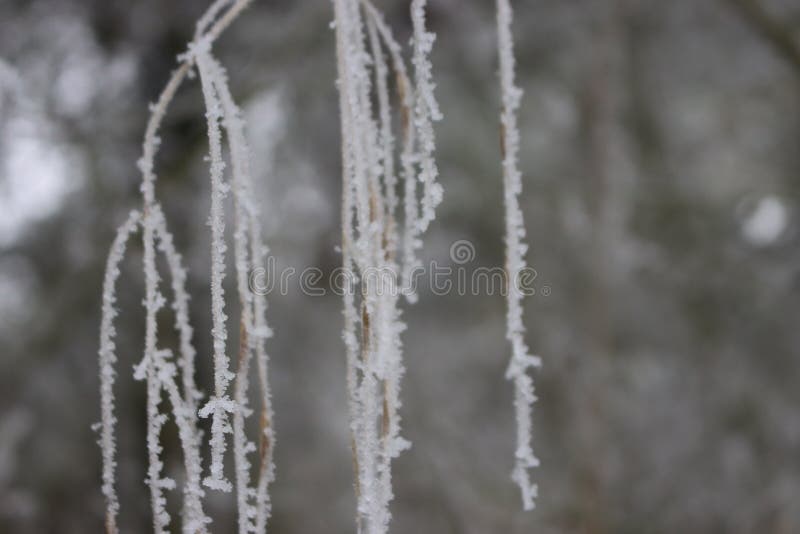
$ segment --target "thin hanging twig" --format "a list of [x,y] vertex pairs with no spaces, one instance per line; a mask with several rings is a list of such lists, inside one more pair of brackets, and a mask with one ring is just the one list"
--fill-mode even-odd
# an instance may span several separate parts
[[527,249],[523,216],[519,204],[519,197],[522,187],[521,174],[518,167],[518,157],[520,138],[516,116],[522,95],[514,80],[515,64],[511,26],[513,14],[508,0],[497,0],[498,45],[500,69],[500,84],[502,95],[501,130],[502,163],[504,190],[507,292],[507,338],[512,347],[512,356],[505,376],[514,383],[517,432],[516,458],[512,478],[520,487],[523,505],[526,510],[533,509],[537,495],[537,485],[530,482],[529,469],[540,465],[531,447],[532,435],[531,425],[532,405],[536,400],[532,379],[526,372],[529,367],[539,367],[542,359],[531,354],[524,340],[524,325],[522,319],[522,302],[521,273],[526,269],[525,256]]

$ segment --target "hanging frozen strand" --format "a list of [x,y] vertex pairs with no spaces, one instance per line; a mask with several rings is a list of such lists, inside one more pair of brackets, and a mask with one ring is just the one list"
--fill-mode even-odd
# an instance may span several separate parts
[[165,355],[157,349],[157,314],[166,302],[159,290],[159,276],[156,266],[155,233],[154,211],[156,207],[155,200],[145,203],[143,223],[143,245],[144,251],[143,262],[145,277],[145,340],[144,357],[135,370],[133,378],[146,381],[147,399],[147,427],[146,436],[148,455],[148,468],[147,481],[150,491],[154,533],[159,534],[165,533],[170,521],[170,516],[166,509],[166,500],[162,490],[174,488],[175,484],[172,479],[162,477],[163,462],[161,458],[162,446],[160,442],[160,432],[167,418],[160,410],[162,388],[159,379],[159,368],[162,364],[161,360]]
[[227,354],[227,332],[223,280],[225,276],[225,255],[227,248],[224,239],[225,224],[223,210],[223,203],[230,186],[223,180],[225,164],[222,157],[222,136],[219,122],[223,114],[216,89],[211,80],[210,43],[201,40],[192,47],[191,53],[195,55],[205,102],[210,156],[211,192],[211,204],[209,220],[211,231],[211,284],[212,330],[214,369],[214,394],[198,413],[201,418],[212,417],[210,442],[211,454],[210,475],[203,480],[204,486],[226,492],[231,491],[232,485],[224,476],[224,456],[226,448],[225,435],[232,432],[228,415],[236,410],[235,402],[227,395],[228,385],[235,376],[230,369],[230,360]]
[[158,248],[165,257],[170,276],[173,296],[172,308],[175,315],[175,330],[178,332],[181,358],[178,364],[181,369],[183,396],[186,409],[195,415],[197,408],[197,403],[203,396],[196,386],[194,375],[194,371],[196,352],[192,343],[193,329],[189,320],[189,295],[186,289],[187,272],[183,265],[183,260],[175,246],[173,237],[166,227],[166,221],[159,205],[154,211],[156,235],[158,239]]
[[114,414],[114,385],[116,374],[115,366],[117,362],[115,339],[116,333],[114,322],[117,312],[115,307],[116,299],[116,283],[120,274],[120,265],[125,253],[127,241],[140,225],[142,215],[137,211],[132,211],[126,222],[119,228],[109,253],[105,271],[103,288],[99,354],[101,407],[100,442],[102,453],[102,491],[106,500],[106,520],[105,525],[107,534],[117,534],[117,515],[119,511],[119,502],[115,486],[115,474],[117,462],[115,458],[116,446],[115,428],[117,420]]
[[[120,273],[119,266],[123,258],[127,239],[141,226],[142,218],[140,212],[134,211],[120,228],[110,251],[105,277],[100,342],[101,414],[101,446],[103,453],[103,492],[107,500],[106,533],[118,532],[116,521],[119,505],[115,489],[115,442],[114,429],[116,421],[113,404],[113,388],[116,372],[114,368],[117,360],[114,341],[115,331],[113,320],[117,313],[114,307],[116,282]],[[208,521],[204,514],[201,502],[203,494],[199,484],[200,471],[199,438],[194,422],[195,418],[193,406],[179,395],[174,380],[174,365],[166,363],[165,353],[155,354],[157,383],[167,388],[179,430],[187,475],[186,487],[184,491],[186,522],[184,532],[205,532],[204,526]],[[172,246],[172,238],[166,233],[160,208],[154,204],[152,215],[154,227],[161,241],[159,248],[166,254],[172,275],[176,310],[184,307],[183,303],[188,297],[182,287],[185,274],[181,275],[180,258]],[[182,335],[182,350],[189,356],[193,354],[193,349],[186,337],[191,337],[191,329],[180,311],[176,311],[176,326]],[[154,503],[157,507],[164,506],[160,490],[172,486],[170,480],[160,479]],[[137,378],[145,378],[147,361],[137,367]],[[154,520],[162,524],[169,518],[160,509],[160,515],[154,515]],[[188,396],[196,396],[191,387],[185,387]],[[154,393],[154,398],[160,399],[160,393]]]
[[[227,76],[221,63],[209,57],[213,84],[221,103],[225,128],[229,145],[232,166],[235,213],[234,250],[238,293],[241,305],[239,362],[234,389],[234,400],[237,406],[233,426],[237,492],[240,532],[263,532],[270,512],[270,505],[267,487],[273,475],[272,454],[274,439],[271,423],[272,413],[267,374],[267,359],[264,342],[272,334],[264,319],[266,303],[263,295],[253,295],[248,286],[250,269],[265,259],[266,251],[261,241],[256,208],[252,200],[253,190],[248,151],[241,112],[234,101],[227,83]],[[255,443],[248,440],[244,430],[245,419],[253,411],[248,406],[247,396],[250,364],[254,354],[257,359],[261,406],[260,434],[259,439],[261,456],[256,487],[251,487],[249,453],[257,451]]]
[[432,66],[430,58],[436,35],[426,30],[426,15],[425,11],[427,0],[412,0],[410,9],[413,33],[412,38],[414,77],[413,113],[411,119],[418,136],[418,147],[413,159],[419,164],[418,181],[423,185],[418,212],[411,199],[416,198],[415,187],[407,186],[406,213],[413,223],[406,222],[404,278],[409,302],[415,302],[417,297],[411,286],[411,280],[415,271],[422,267],[415,252],[422,246],[421,237],[435,217],[435,209],[443,198],[443,187],[437,182],[439,171],[434,157],[435,147],[435,135],[432,122],[441,120],[442,116],[434,93],[435,85],[432,79]]
[[[381,259],[380,240],[382,219],[378,218],[375,187],[377,166],[373,165],[376,150],[370,98],[370,87],[362,20],[358,3],[353,0],[334,0],[342,123],[343,176],[343,258],[346,267],[353,268],[352,281],[345,297],[345,341],[348,353],[348,383],[357,498],[357,530],[371,534],[384,531],[388,522],[385,509],[381,506],[377,475],[380,458],[378,430],[376,424],[380,399],[379,379],[376,375],[378,354],[371,320],[380,305],[374,294],[374,285],[366,284],[363,275]],[[361,289],[362,297],[356,301],[354,294],[357,288]],[[356,332],[356,324],[360,322],[360,336]],[[357,316],[357,303],[361,317]]]
[[[239,529],[240,533],[265,531],[270,510],[268,484],[273,479],[272,449],[274,445],[271,400],[268,387],[267,360],[264,341],[271,333],[264,319],[266,304],[263,296],[253,297],[248,286],[249,267],[264,259],[266,251],[260,240],[256,211],[250,199],[251,183],[248,154],[240,111],[234,102],[227,85],[227,76],[223,68],[212,56],[209,49],[201,45],[196,51],[198,68],[209,113],[209,137],[212,167],[212,253],[220,260],[225,251],[222,220],[214,216],[229,185],[221,181],[222,166],[219,121],[223,121],[231,154],[235,207],[234,249],[238,292],[241,305],[240,344],[237,373],[223,372],[229,368],[226,354],[219,350],[215,375],[217,394],[200,412],[201,417],[215,414],[212,423],[212,474],[203,483],[227,491],[231,484],[221,476],[223,455],[225,450],[224,434],[232,432]],[[252,411],[247,398],[250,363],[256,353],[260,389],[261,409],[259,441],[260,460],[256,487],[251,486],[248,455],[256,450],[256,445],[245,436],[245,420]],[[222,293],[221,285],[213,286],[214,280],[219,282],[223,273],[212,269],[212,295]],[[229,399],[226,393],[228,383],[235,378],[233,398]],[[220,307],[213,312],[221,318],[217,323],[224,327],[225,315]],[[233,415],[232,426],[226,413]],[[215,230],[219,239],[213,239]],[[219,452],[215,457],[215,446]],[[218,265],[224,265],[224,259]]]
[[[404,268],[413,264],[413,255],[420,242],[422,213],[427,213],[426,227],[430,221],[442,190],[434,181],[436,172],[425,174],[433,168],[432,127],[428,138],[431,144],[429,153],[417,148],[415,140],[424,138],[419,129],[432,121],[414,120],[414,89],[408,78],[399,47],[377,9],[367,0],[334,0],[342,132],[343,193],[342,204],[342,252],[348,287],[344,297],[344,336],[348,367],[347,378],[356,491],[358,532],[381,534],[387,531],[390,519],[389,504],[393,497],[391,481],[391,462],[410,444],[400,436],[400,383],[404,372],[400,336],[405,327],[400,317],[397,256],[399,239],[397,181],[388,81],[387,51],[394,71],[402,119],[401,176],[404,180],[403,255]],[[421,199],[417,199],[415,184],[420,179],[423,183]],[[419,113],[430,115],[428,105],[420,104]],[[422,85],[432,90],[429,77]],[[424,65],[416,73],[425,78]],[[373,110],[373,96],[377,105]]]
[[526,269],[525,256],[528,247],[524,242],[526,232],[519,200],[522,187],[521,174],[518,168],[518,156],[520,140],[516,117],[522,95],[514,80],[515,64],[511,27],[513,16],[509,0],[497,0],[497,17],[500,84],[502,96],[501,131],[502,164],[504,189],[507,290],[507,338],[512,348],[512,354],[505,378],[514,382],[514,401],[517,430],[517,440],[512,478],[520,488],[524,510],[534,509],[538,486],[530,481],[529,470],[540,465],[532,449],[532,405],[536,399],[532,378],[527,372],[528,368],[541,366],[541,358],[531,355],[524,339],[524,325],[522,319],[522,292],[519,286],[521,273]]
[[[375,228],[370,226],[370,218],[376,214],[370,212],[369,184],[372,180],[369,174],[375,168],[368,163],[368,156],[375,138],[369,136],[371,115],[370,101],[364,97],[368,92],[369,77],[364,63],[366,56],[360,13],[356,2],[352,0],[334,0],[342,135],[343,191],[342,215],[343,233],[342,251],[347,283],[344,300],[345,331],[343,335],[347,352],[347,376],[357,503],[357,531],[371,533],[379,527],[381,510],[375,478],[378,458],[378,440],[375,420],[379,401],[374,372],[375,357],[370,358],[370,332],[369,311],[364,300],[356,301],[356,291],[362,282],[359,277],[368,267],[372,267],[377,256],[370,233],[375,234]],[[357,331],[360,322],[360,336]]]
[[379,157],[381,161],[383,182],[380,194],[382,207],[385,211],[386,221],[383,238],[385,242],[386,252],[389,260],[393,261],[395,257],[397,244],[395,212],[397,205],[397,201],[394,147],[394,138],[392,130],[390,99],[388,87],[388,69],[381,45],[375,20],[368,16],[366,22],[369,37],[378,103],[379,143]]
[[[158,290],[158,275],[155,264],[155,245],[156,213],[160,211],[154,194],[155,175],[153,169],[155,154],[160,144],[157,131],[169,105],[181,83],[190,70],[194,57],[185,56],[163,91],[157,103],[153,106],[146,130],[142,157],[138,164],[143,176],[142,189],[144,205],[143,228],[146,315],[145,356],[135,375],[138,379],[147,378],[147,405],[148,423],[147,438],[149,455],[148,481],[151,493],[151,506],[153,510],[154,531],[159,534],[169,524],[169,516],[164,507],[165,500],[161,489],[168,489],[173,483],[168,479],[160,479],[160,472],[163,465],[160,456],[162,448],[159,442],[160,429],[167,417],[158,412],[162,385],[158,383],[160,371],[165,368],[164,352],[157,350],[156,314],[165,302]],[[205,38],[210,42],[215,39],[247,2],[238,2],[212,26]],[[185,505],[184,529],[191,525],[202,525],[209,522],[198,506],[188,501]],[[210,19],[221,10],[224,3],[218,1],[209,8]],[[198,501],[203,495],[202,488],[191,488],[186,494],[191,497],[195,493]],[[183,373],[194,374],[193,361],[188,369],[188,361],[184,358]],[[200,436],[194,424],[195,434],[191,440],[199,447]],[[196,391],[184,391],[184,398],[195,396]],[[166,235],[166,223],[162,219],[159,224],[163,228],[162,237]],[[195,409],[195,402],[189,402],[186,409]],[[183,380],[185,386],[193,382],[192,378]],[[193,472],[188,472],[188,480],[193,481]],[[177,292],[176,299],[182,298]],[[173,263],[178,259],[173,257]]]
[[[418,229],[420,207],[416,189],[417,175],[416,166],[420,159],[417,153],[417,124],[414,119],[415,90],[410,80],[406,66],[402,56],[402,48],[393,36],[391,29],[385,22],[382,15],[370,0],[361,0],[368,20],[368,24],[373,25],[378,34],[380,41],[388,50],[394,72],[400,110],[402,138],[402,147],[400,155],[401,175],[403,182],[403,220],[402,261],[400,277],[400,287],[409,302],[414,302],[416,297],[413,279],[415,270],[420,266],[416,256],[416,251],[421,245]],[[394,207],[397,203],[391,198],[387,198],[387,205]]]
[[[257,291],[253,296],[253,330],[250,342],[255,354],[261,405],[260,409],[259,426],[257,483],[255,488],[256,514],[256,533],[266,533],[267,523],[271,514],[272,505],[269,493],[269,484],[275,479],[274,451],[275,443],[274,418],[268,372],[268,356],[266,350],[266,340],[272,337],[272,331],[266,321],[266,312],[267,304],[265,294]],[[253,266],[262,265],[266,258],[268,251],[262,240],[257,212],[254,207],[253,213],[249,213],[250,257]]]
[[[339,94],[342,147],[342,198],[341,209],[342,231],[343,297],[343,311],[344,325],[342,337],[345,345],[346,359],[346,382],[348,401],[348,410],[355,493],[359,506],[361,502],[360,471],[360,461],[361,451],[358,445],[360,432],[358,426],[360,408],[356,392],[359,372],[357,368],[359,345],[356,333],[355,284],[355,266],[353,258],[354,238],[352,226],[354,208],[351,195],[353,170],[352,151],[349,145],[351,141],[350,132],[352,128],[349,100],[351,77],[346,75],[350,66],[345,61],[345,50],[350,46],[348,32],[348,20],[343,0],[333,0],[335,16],[334,22],[335,26],[338,76],[337,85]],[[357,517],[357,530],[361,533],[361,513]]]
[[[391,480],[391,462],[393,457],[392,442],[397,436],[392,435],[391,430],[400,430],[396,422],[398,413],[396,409],[399,399],[395,396],[403,370],[399,344],[399,335],[404,327],[401,321],[394,289],[379,286],[378,295],[383,302],[376,318],[382,331],[376,331],[376,336],[381,336],[376,343],[385,343],[386,336],[392,340],[382,351],[386,369],[379,387],[383,390],[380,419],[380,452],[377,472],[380,503],[387,508],[392,497]],[[374,76],[374,86],[377,94],[379,134],[377,150],[382,164],[383,189],[374,194],[380,201],[376,202],[378,215],[383,217],[383,231],[380,237],[384,248],[382,252],[384,265],[393,273],[397,272],[395,260],[396,244],[394,211],[397,204],[395,187],[393,139],[387,81],[387,66],[374,20],[367,16],[366,23],[370,46]],[[387,511],[386,523],[389,518]]]
[[413,62],[415,77],[414,122],[419,132],[420,144],[419,150],[420,168],[419,180],[423,186],[420,218],[418,222],[418,232],[423,233],[435,217],[435,209],[443,198],[443,189],[437,181],[438,169],[434,156],[435,146],[435,136],[432,122],[441,120],[442,116],[434,94],[435,86],[432,80],[432,66],[430,58],[436,35],[426,29],[425,11],[427,0],[411,0],[411,16],[413,31]]
[[250,464],[248,458],[249,453],[255,451],[255,445],[247,439],[245,432],[245,421],[252,411],[248,404],[249,371],[252,356],[253,320],[253,299],[248,287],[248,274],[250,267],[249,249],[248,245],[249,231],[246,214],[249,211],[246,206],[249,201],[248,191],[243,174],[249,170],[246,161],[247,157],[244,138],[238,109],[228,91],[224,69],[218,62],[213,61],[214,83],[221,101],[225,127],[227,134],[232,171],[232,181],[234,196],[234,216],[235,220],[234,249],[237,291],[240,303],[239,342],[238,365],[234,387],[234,400],[237,409],[233,415],[233,436],[235,475],[239,528],[240,533],[250,532],[254,530],[253,521],[257,513],[256,508],[250,503],[255,494],[250,484]]
[[[170,522],[163,491],[174,488],[175,482],[162,476],[160,432],[168,418],[162,407],[165,394],[179,432],[186,473],[182,530],[185,534],[205,533],[210,520],[202,509],[202,459],[200,455],[201,433],[197,427],[197,404],[202,397],[194,382],[194,349],[191,344],[192,330],[188,316],[188,294],[185,289],[186,273],[155,195],[154,159],[159,145],[158,130],[171,100],[195,63],[207,75],[203,90],[208,104],[212,170],[212,221],[222,222],[222,200],[227,186],[222,175],[220,119],[225,118],[234,165],[241,169],[246,156],[241,120],[228,90],[222,69],[210,55],[211,44],[244,8],[250,0],[217,0],[199,20],[195,37],[151,111],[143,142],[143,155],[138,164],[142,174],[143,211],[140,216],[136,211],[120,229],[109,256],[104,287],[100,342],[101,405],[100,442],[103,454],[103,492],[106,498],[106,532],[116,534],[119,503],[116,492],[115,423],[113,392],[116,358],[114,347],[115,287],[127,239],[138,227],[142,228],[144,255],[146,328],[144,357],[135,367],[134,377],[147,382],[147,410],[148,476],[154,533],[166,532]],[[267,378],[267,360],[263,342],[270,334],[263,316],[266,305],[263,297],[243,297],[238,283],[243,319],[248,331],[243,340],[248,351],[257,355],[258,378],[262,393],[261,454],[258,487],[243,486],[244,501],[255,500],[254,504],[240,505],[240,515],[249,519],[240,522],[240,532],[264,532],[269,513],[268,484],[275,474],[272,465],[272,416]],[[224,348],[225,329],[224,298],[221,288],[224,271],[225,244],[221,225],[212,224],[212,290],[216,367],[223,379],[213,399],[203,408],[216,413],[222,406],[224,414],[217,417],[216,436],[212,422],[212,472],[205,482],[222,489],[226,483],[219,458],[214,458],[215,451],[224,453],[224,435],[230,428],[226,413],[247,414],[244,401],[241,410],[225,395],[227,384],[232,378]],[[156,268],[157,253],[164,254],[171,279],[175,327],[179,334],[179,359],[171,351],[158,348],[157,314],[168,301],[159,290],[160,277]],[[248,204],[236,218],[237,250],[245,250],[237,259],[251,265],[263,258],[266,249],[260,242],[256,210]],[[235,184],[249,181],[249,169],[234,175]],[[254,450],[254,444],[245,441],[244,451]],[[241,282],[243,270],[237,264],[237,281]]]
[[159,251],[164,255],[172,282],[173,306],[175,317],[175,328],[179,335],[179,349],[181,357],[177,365],[181,369],[182,397],[174,379],[175,371],[173,364],[164,362],[159,370],[159,377],[170,401],[184,453],[184,463],[186,474],[185,498],[183,513],[183,531],[187,533],[206,533],[205,525],[211,521],[205,514],[202,504],[204,493],[201,483],[202,477],[202,460],[200,452],[202,433],[197,427],[197,403],[202,397],[194,382],[194,368],[196,352],[191,342],[193,330],[189,322],[188,306],[189,296],[185,288],[187,273],[182,264],[182,258],[175,248],[174,241],[166,226],[166,221],[160,206],[156,205],[153,215]]

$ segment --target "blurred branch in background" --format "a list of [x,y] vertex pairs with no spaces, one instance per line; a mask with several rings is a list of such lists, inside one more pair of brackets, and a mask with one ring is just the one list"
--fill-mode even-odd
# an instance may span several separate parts
[[793,35],[791,28],[782,24],[757,0],[724,0],[729,4],[740,14],[742,18],[751,28],[768,41],[775,51],[792,66],[795,71],[800,75],[800,45]]

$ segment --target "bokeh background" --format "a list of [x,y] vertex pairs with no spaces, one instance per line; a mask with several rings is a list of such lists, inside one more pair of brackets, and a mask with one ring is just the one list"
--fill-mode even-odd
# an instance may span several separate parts
[[[396,462],[392,533],[800,533],[800,7],[795,0],[517,0],[515,28],[520,82],[525,94],[521,111],[523,198],[538,293],[526,301],[527,341],[545,363],[536,375],[535,446],[543,466],[534,472],[542,494],[535,512],[523,513],[510,474],[514,445],[511,385],[503,377],[510,350],[504,337],[504,301],[500,295],[421,294],[420,303],[405,310],[404,428],[414,447]],[[99,419],[97,350],[102,269],[116,227],[139,202],[137,161],[149,102],[156,98],[207,3],[194,0],[3,0],[0,11],[0,532],[24,534],[101,532],[100,451],[91,425]],[[331,4],[317,1],[257,0],[217,43],[218,56],[229,69],[233,93],[246,111],[266,238],[279,267],[333,269],[338,265],[340,172],[338,107]],[[353,498],[339,296],[309,297],[294,286],[284,295],[270,294],[269,320],[277,334],[269,343],[278,439],[271,533],[353,533]],[[448,266],[450,244],[467,239],[476,246],[473,266],[500,266],[504,257],[493,1],[430,0],[429,23],[439,35],[432,60],[445,120],[437,125],[439,166],[446,196],[424,246],[424,258]],[[208,178],[202,101],[196,80],[183,86],[163,126],[158,191],[178,246],[187,258],[201,385],[210,384]],[[120,488],[126,532],[148,532],[150,520],[145,484],[144,389],[128,372],[143,350],[141,245],[134,242],[123,268],[120,295]],[[410,32],[406,0],[377,0],[404,44]],[[231,496],[213,495],[209,503],[219,532],[234,532]],[[174,431],[165,432],[169,472],[181,462]]]

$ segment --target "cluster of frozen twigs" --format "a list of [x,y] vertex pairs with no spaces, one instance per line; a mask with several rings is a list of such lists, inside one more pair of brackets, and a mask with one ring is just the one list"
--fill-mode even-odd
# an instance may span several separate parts
[[[104,284],[100,348],[102,413],[103,491],[107,500],[107,533],[116,533],[119,504],[116,492],[114,385],[117,359],[114,342],[115,288],[128,239],[140,229],[143,237],[146,323],[144,358],[135,366],[134,377],[147,383],[147,414],[148,476],[155,533],[166,533],[170,523],[164,492],[176,484],[162,473],[160,434],[171,414],[178,429],[186,468],[181,530],[185,533],[207,533],[211,521],[202,507],[206,489],[237,492],[239,533],[264,532],[271,507],[267,488],[273,477],[272,455],[274,439],[264,342],[271,335],[264,318],[266,301],[248,290],[248,272],[267,254],[259,234],[243,121],[229,90],[225,70],[212,54],[213,42],[250,0],[216,0],[198,22],[196,34],[158,101],[152,107],[139,166],[142,173],[143,210],[133,212],[119,230],[109,255]],[[440,119],[429,58],[436,37],[426,30],[425,0],[411,0],[413,77],[405,65],[403,50],[371,0],[334,0],[343,157],[342,254],[347,286],[344,299],[344,339],[347,357],[347,381],[359,534],[385,534],[389,529],[392,494],[391,463],[410,444],[400,436],[400,385],[403,372],[400,295],[414,303],[412,276],[420,266],[416,252],[442,198],[436,162],[433,122]],[[205,403],[194,381],[194,360],[185,271],[155,194],[154,158],[159,145],[158,130],[170,102],[184,79],[197,69],[207,112],[211,190],[211,294],[214,377],[213,393]],[[531,448],[531,404],[536,400],[528,368],[541,365],[525,344],[521,301],[523,295],[516,282],[525,265],[524,225],[519,203],[522,176],[518,168],[519,134],[516,119],[522,92],[515,84],[510,0],[497,0],[500,74],[503,107],[501,116],[508,286],[507,337],[513,347],[507,377],[514,382],[518,434],[513,478],[521,488],[524,508],[533,508],[537,487],[529,480],[529,469],[539,464]],[[224,200],[231,188],[234,196],[234,254],[240,315],[240,341],[235,373],[228,354],[226,302],[223,286],[226,253]],[[180,342],[178,353],[159,347],[156,318],[168,300],[159,289],[160,277],[156,265],[159,252],[164,256],[171,281],[172,306]],[[245,420],[252,411],[248,404],[249,371],[254,357],[260,391],[259,457],[253,469],[249,457],[258,448],[245,434]],[[209,475],[203,478],[199,418],[211,418]],[[232,434],[235,479],[232,484],[224,474],[227,434]],[[223,129],[232,169],[231,180],[226,182]]]
[[[357,531],[372,534],[386,533],[390,519],[389,504],[392,498],[391,462],[409,443],[400,436],[400,382],[404,371],[400,335],[405,327],[400,318],[399,297],[403,292],[409,301],[415,300],[410,279],[418,263],[416,252],[422,243],[420,237],[434,218],[434,211],[443,194],[437,179],[438,171],[434,157],[434,121],[441,117],[434,95],[429,56],[435,37],[425,29],[425,0],[412,0],[411,7],[414,82],[410,78],[398,43],[371,0],[334,0],[343,153],[342,250],[345,272],[350,273],[349,290],[345,292],[344,309],[350,419],[357,500]],[[399,109],[401,140],[397,151],[392,122],[394,112],[390,90],[393,81]],[[402,218],[397,191],[402,180],[403,192]],[[401,282],[395,275],[402,271]]]
[[[157,102],[152,106],[144,140],[141,161],[143,210],[132,212],[118,232],[109,255],[104,283],[100,345],[101,408],[100,441],[103,453],[103,492],[107,500],[106,532],[116,534],[119,503],[115,487],[116,480],[114,392],[117,358],[115,350],[115,289],[128,239],[140,229],[143,238],[146,324],[144,357],[134,368],[134,377],[147,383],[147,414],[148,482],[155,533],[168,532],[170,521],[164,491],[174,488],[175,482],[163,474],[161,430],[171,417],[178,429],[185,465],[185,485],[183,489],[182,528],[183,533],[208,533],[211,520],[202,507],[206,489],[231,491],[233,485],[224,477],[223,464],[228,434],[232,434],[239,533],[264,532],[271,509],[267,487],[273,478],[272,456],[274,441],[265,341],[271,334],[264,317],[266,305],[264,297],[248,291],[248,271],[263,260],[267,250],[262,244],[253,193],[242,116],[229,91],[225,70],[212,54],[212,43],[246,6],[250,0],[216,0],[198,22],[195,36]],[[154,160],[159,145],[158,130],[169,105],[183,81],[195,68],[199,73],[207,114],[211,184],[211,284],[214,360],[214,391],[202,407],[203,396],[195,384],[195,354],[188,312],[187,275],[166,224],[166,220],[155,194]],[[224,199],[232,188],[234,200],[234,254],[239,305],[239,349],[234,373],[228,354],[224,285],[226,253]],[[169,301],[161,291],[157,260],[159,252],[165,258],[171,284],[172,308],[180,341],[177,353],[159,346],[156,315]],[[253,411],[248,405],[249,370],[254,357],[260,391],[260,417],[258,446],[245,435],[245,420]],[[210,474],[203,479],[201,451],[203,436],[198,426],[198,418],[211,417],[210,449],[211,453]],[[223,128],[232,169],[230,181],[226,181],[223,154]],[[259,455],[252,469],[250,455],[258,450]]]
[[520,138],[516,115],[523,92],[515,84],[515,64],[511,26],[513,18],[509,0],[497,0],[497,17],[500,82],[502,97],[501,128],[501,140],[505,211],[506,270],[509,281],[507,295],[507,338],[512,347],[512,356],[505,376],[514,383],[517,431],[516,462],[511,476],[520,488],[524,508],[528,510],[534,508],[537,495],[537,485],[530,481],[529,469],[538,466],[539,462],[532,451],[532,405],[536,400],[532,378],[527,373],[528,368],[541,366],[541,359],[531,354],[524,340],[524,327],[522,317],[522,290],[519,286],[521,272],[526,268],[525,257],[527,246],[524,242],[526,232],[518,198],[522,188],[521,175],[518,166],[518,157]]

